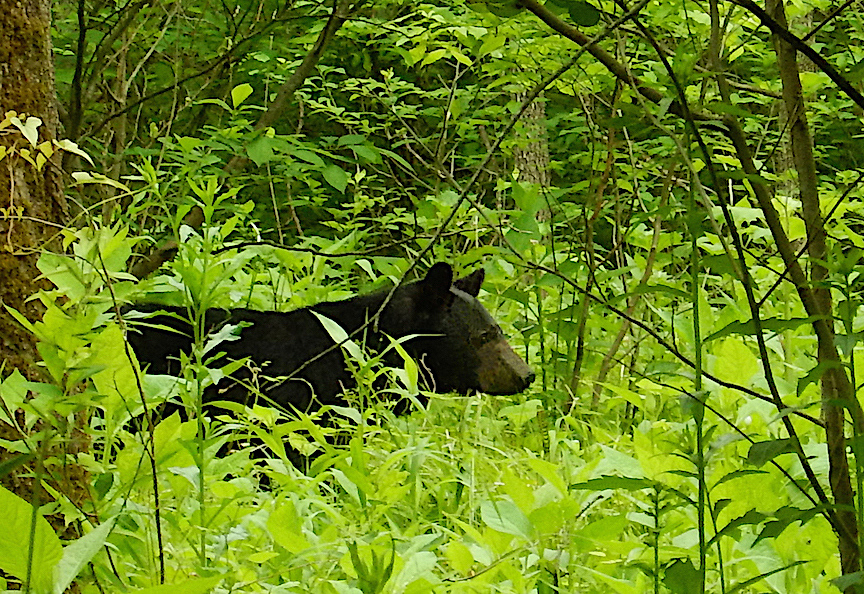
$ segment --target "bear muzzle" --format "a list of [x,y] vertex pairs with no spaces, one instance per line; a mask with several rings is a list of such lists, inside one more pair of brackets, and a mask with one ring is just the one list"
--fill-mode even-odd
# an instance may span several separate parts
[[535,374],[528,365],[512,348],[503,337],[485,344],[478,349],[477,353],[480,363],[477,373],[480,390],[486,393],[494,395],[512,395],[523,391],[535,380]]

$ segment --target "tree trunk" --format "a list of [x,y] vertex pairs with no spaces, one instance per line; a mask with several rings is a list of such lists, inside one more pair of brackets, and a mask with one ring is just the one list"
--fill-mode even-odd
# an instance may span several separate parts
[[[514,148],[515,167],[519,170],[519,181],[540,185],[544,189],[550,186],[548,137],[547,139],[545,104],[541,95],[538,99],[531,103],[521,119],[522,128],[516,128],[516,144]],[[526,92],[516,93],[515,99],[521,103],[527,96]]]
[[[822,219],[815,160],[800,80],[796,49],[775,33],[774,40],[783,88],[783,99],[787,116],[793,162],[798,175],[798,190],[802,204],[802,213],[806,227],[811,270],[811,283],[816,312],[807,312],[832,320],[833,304],[827,282],[828,272],[824,264],[827,255],[826,234]],[[829,482],[837,509],[835,510],[842,572],[846,575],[856,573],[860,568],[860,552],[858,548],[858,529],[855,511],[855,495],[852,487],[846,448],[844,402],[852,403],[855,397],[853,389],[839,361],[834,341],[833,328],[829,326],[827,335],[820,337],[818,347],[818,362],[838,364],[826,369],[821,378],[823,419],[825,423],[829,463]],[[781,27],[788,28],[783,0],[769,0],[767,10]],[[845,592],[855,591],[855,586],[850,586]],[[860,422],[853,425],[860,429]]]
[[[67,218],[67,212],[57,154],[39,169],[21,156],[22,149],[35,156],[38,151],[15,125],[6,125],[0,134],[0,148],[7,149],[0,161],[0,295],[1,304],[16,309],[32,321],[42,316],[38,300],[26,301],[39,287],[37,261],[40,253],[54,238]],[[52,52],[50,38],[50,2],[46,0],[0,0],[0,122],[10,110],[17,112],[21,121],[26,122],[28,117],[38,118],[43,122],[36,130],[38,137],[36,144],[55,140],[58,124]],[[35,339],[11,317],[5,307],[0,305],[0,371],[3,377],[16,369],[31,379],[39,377]],[[3,486],[29,500],[35,497],[33,480],[10,473],[2,477]],[[18,440],[21,436],[10,425],[0,424],[0,438]],[[0,447],[0,464],[15,455]]]
[[[13,152],[0,161],[0,276],[0,300],[32,320],[40,315],[37,301],[24,302],[35,292],[38,273],[36,262],[40,251],[55,234],[66,219],[66,208],[60,172],[56,162],[49,162],[40,171]],[[40,118],[43,124],[38,128],[39,142],[56,139],[57,129],[56,97],[50,35],[50,2],[46,0],[0,0],[0,77],[0,116],[14,109],[24,120],[28,115]],[[17,368],[29,374],[36,372],[33,365],[36,359],[34,339],[11,318],[4,309],[0,309],[0,356],[5,363],[5,372]],[[19,133],[0,135],[0,145],[34,150]]]

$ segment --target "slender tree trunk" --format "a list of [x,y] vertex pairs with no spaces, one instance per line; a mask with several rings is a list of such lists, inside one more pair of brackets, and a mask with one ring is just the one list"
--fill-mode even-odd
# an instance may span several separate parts
[[[515,165],[519,172],[519,181],[536,184],[546,189],[550,185],[549,164],[550,159],[549,155],[545,102],[541,94],[539,98],[531,103],[521,119],[521,126],[515,130],[516,138],[516,145],[514,149],[514,155]],[[521,103],[525,100],[527,92],[516,93],[515,99]]]
[[[778,35],[773,35],[783,87],[783,99],[787,116],[793,162],[798,175],[798,190],[802,204],[802,212],[806,228],[811,271],[811,285],[816,314],[832,320],[833,306],[830,291],[826,282],[828,272],[824,265],[827,253],[825,227],[822,219],[815,162],[800,80],[796,50]],[[844,429],[844,408],[841,403],[854,399],[853,390],[842,367],[831,366],[822,375],[822,413],[825,424],[829,462],[829,481],[836,508],[842,574],[856,573],[860,568],[860,552],[858,548],[858,529],[855,511],[855,499],[851,484]],[[823,363],[838,362],[832,329],[829,324],[828,336],[820,337],[818,348],[818,362]],[[783,0],[768,0],[767,11],[780,26],[788,28]],[[847,591],[852,592],[856,588],[850,587]]]

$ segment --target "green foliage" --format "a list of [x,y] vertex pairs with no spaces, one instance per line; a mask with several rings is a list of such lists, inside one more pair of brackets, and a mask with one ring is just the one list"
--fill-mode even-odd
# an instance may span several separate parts
[[[0,383],[0,417],[21,434],[1,443],[16,455],[0,472],[23,469],[41,481],[72,460],[89,472],[91,500],[84,510],[54,486],[50,503],[10,501],[0,568],[35,590],[56,590],[77,576],[82,591],[465,592],[801,592],[853,587],[860,575],[841,576],[830,508],[814,498],[814,482],[830,486],[819,381],[840,365],[858,387],[861,375],[860,112],[818,72],[802,73],[829,235],[826,285],[834,296],[840,363],[818,363],[813,323],[791,283],[754,193],[755,183],[770,182],[782,226],[796,250],[808,242],[795,177],[778,164],[785,124],[777,118],[780,87],[772,41],[742,8],[720,4],[714,30],[708,3],[651,3],[639,15],[665,59],[634,23],[614,32],[628,71],[664,97],[654,106],[588,54],[562,72],[577,46],[552,32],[519,2],[346,5],[349,16],[271,127],[255,125],[307,55],[327,21],[330,4],[263,1],[226,5],[85,5],[87,32],[79,37],[78,3],[54,2],[57,75],[67,132],[66,164],[94,154],[92,169],[74,174],[83,224],[62,230],[63,253],[44,252],[39,269],[54,288],[36,293],[46,310],[41,322],[19,321],[39,339],[46,380],[37,383],[12,372]],[[144,374],[126,346],[119,305],[143,300],[186,306],[193,322],[214,306],[288,310],[388,285],[401,279],[419,257],[422,266],[446,259],[465,272],[482,264],[488,273],[481,299],[538,373],[537,383],[514,398],[421,394],[416,361],[391,370],[354,344],[345,347],[359,384],[348,406],[332,409],[335,423],[266,406],[202,405],[202,391],[244,363],[220,359],[219,343],[230,336],[200,336],[178,379]],[[821,22],[810,42],[852,79],[860,78],[862,19],[849,9]],[[621,14],[616,4],[554,0],[545,8],[592,35]],[[11,156],[41,168],[56,146],[38,143],[39,122],[13,114],[0,123],[0,133],[22,136]],[[177,242],[177,256],[140,283],[127,272],[139,257],[167,238]],[[718,121],[739,117],[760,173],[747,173]],[[509,127],[527,92],[557,72],[538,100],[546,111],[538,134],[526,117]],[[548,186],[532,182],[522,156],[539,134],[548,153]],[[674,108],[677,85],[700,120],[706,155]],[[40,517],[56,512],[86,535],[63,546]],[[859,524],[862,506],[861,435],[848,440]],[[710,58],[712,33],[717,35],[724,72],[734,92],[723,96]],[[149,425],[146,415],[167,400],[185,409]],[[758,324],[742,283],[746,270],[758,302]],[[418,409],[410,416],[394,417],[393,405],[404,398]],[[823,13],[817,2],[798,2],[789,11]],[[84,431],[91,447],[74,452],[75,431]],[[735,253],[730,222],[741,239],[743,260]],[[199,228],[185,218],[198,207],[204,216]],[[312,456],[296,469],[297,453]]]

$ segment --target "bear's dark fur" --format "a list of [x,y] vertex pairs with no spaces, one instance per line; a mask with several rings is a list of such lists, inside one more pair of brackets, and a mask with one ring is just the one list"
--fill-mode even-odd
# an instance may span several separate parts
[[[215,350],[234,360],[248,358],[261,370],[258,376],[262,392],[282,408],[312,411],[323,405],[345,405],[343,390],[355,385],[342,352],[313,312],[335,321],[357,342],[376,352],[381,352],[391,343],[387,336],[397,339],[413,335],[421,335],[403,342],[404,348],[418,364],[427,386],[438,393],[477,390],[492,394],[514,394],[523,390],[534,380],[534,373],[512,349],[492,317],[476,298],[484,277],[482,269],[454,282],[450,265],[439,263],[433,266],[424,279],[398,287],[380,314],[377,326],[373,322],[363,327],[381,308],[390,289],[337,302],[328,302],[285,313],[241,309],[208,311],[205,318],[206,331],[211,332],[228,323],[242,326],[239,339],[220,343]],[[136,325],[128,332],[128,339],[142,365],[151,373],[167,374],[179,371],[178,359],[181,352],[190,353],[192,346],[192,331],[185,308],[136,305],[135,310],[152,313],[145,324]],[[206,394],[204,398],[247,402],[248,390],[240,384],[228,385],[224,381],[218,385],[220,394]],[[402,362],[392,349],[385,360],[393,366]],[[250,372],[242,371],[235,375],[247,380]]]

